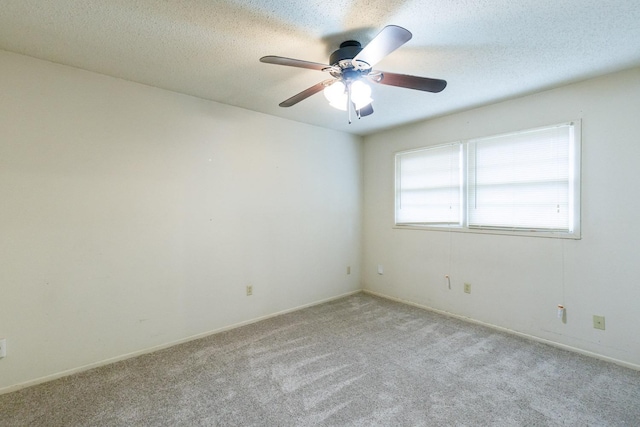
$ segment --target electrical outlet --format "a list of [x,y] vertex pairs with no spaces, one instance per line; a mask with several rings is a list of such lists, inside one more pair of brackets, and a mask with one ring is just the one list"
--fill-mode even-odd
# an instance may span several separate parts
[[349,266],[347,266],[346,273],[348,275],[352,274],[351,273],[351,267]]
[[253,294],[253,286],[251,285],[247,285],[246,288],[246,295],[248,296],[252,296]]
[[605,318],[606,317],[602,316],[593,315],[593,327],[596,329],[605,330]]
[[383,265],[378,265],[377,268],[377,272],[379,275],[383,275],[384,274],[384,270]]
[[0,358],[2,358],[6,357],[6,340],[7,339],[3,338],[1,339],[0,340]]
[[471,292],[471,284],[469,283],[464,283],[464,292],[470,294]]

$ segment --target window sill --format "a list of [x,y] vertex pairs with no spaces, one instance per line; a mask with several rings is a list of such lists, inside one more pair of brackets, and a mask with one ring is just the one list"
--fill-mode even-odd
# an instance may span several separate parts
[[449,232],[496,235],[502,235],[526,237],[549,238],[581,240],[581,232],[577,230],[571,233],[567,232],[535,230],[509,229],[471,228],[456,226],[445,226],[415,225],[416,224],[407,225],[396,224],[391,228],[401,230],[411,230],[432,231]]

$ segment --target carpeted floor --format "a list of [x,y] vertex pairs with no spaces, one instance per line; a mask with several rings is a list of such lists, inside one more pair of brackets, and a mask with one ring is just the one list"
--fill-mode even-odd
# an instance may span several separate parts
[[640,426],[640,376],[639,372],[398,303],[363,294],[355,295],[76,375],[0,396],[0,425],[7,426],[443,426]]

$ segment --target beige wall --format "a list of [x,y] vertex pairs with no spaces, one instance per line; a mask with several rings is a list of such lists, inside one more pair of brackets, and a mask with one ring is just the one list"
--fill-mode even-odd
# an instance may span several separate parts
[[[363,281],[365,289],[592,353],[640,368],[640,262],[638,247],[640,240],[640,197],[636,188],[640,177],[640,119],[640,68],[545,92],[384,132],[365,138],[364,171],[364,202]],[[572,120],[582,119],[582,240],[574,240],[393,229],[394,189],[394,152],[407,149],[553,124]],[[606,316],[606,331],[592,328],[593,314]],[[557,303],[567,307],[566,325],[557,319]],[[463,282],[472,283],[472,294],[463,294]],[[451,275],[452,289],[448,289],[444,275]],[[377,275],[378,264],[384,265],[384,275]]]
[[[0,337],[7,338],[8,356],[0,361],[0,389],[6,391],[68,371],[164,345],[235,324],[345,294],[360,288],[361,198],[361,138],[269,116],[0,51]],[[254,296],[245,296],[245,285],[253,284]]]

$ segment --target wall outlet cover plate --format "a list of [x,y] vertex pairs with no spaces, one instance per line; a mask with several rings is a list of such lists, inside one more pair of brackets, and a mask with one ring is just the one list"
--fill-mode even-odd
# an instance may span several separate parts
[[605,317],[603,316],[594,315],[593,318],[593,327],[596,329],[605,330]]

